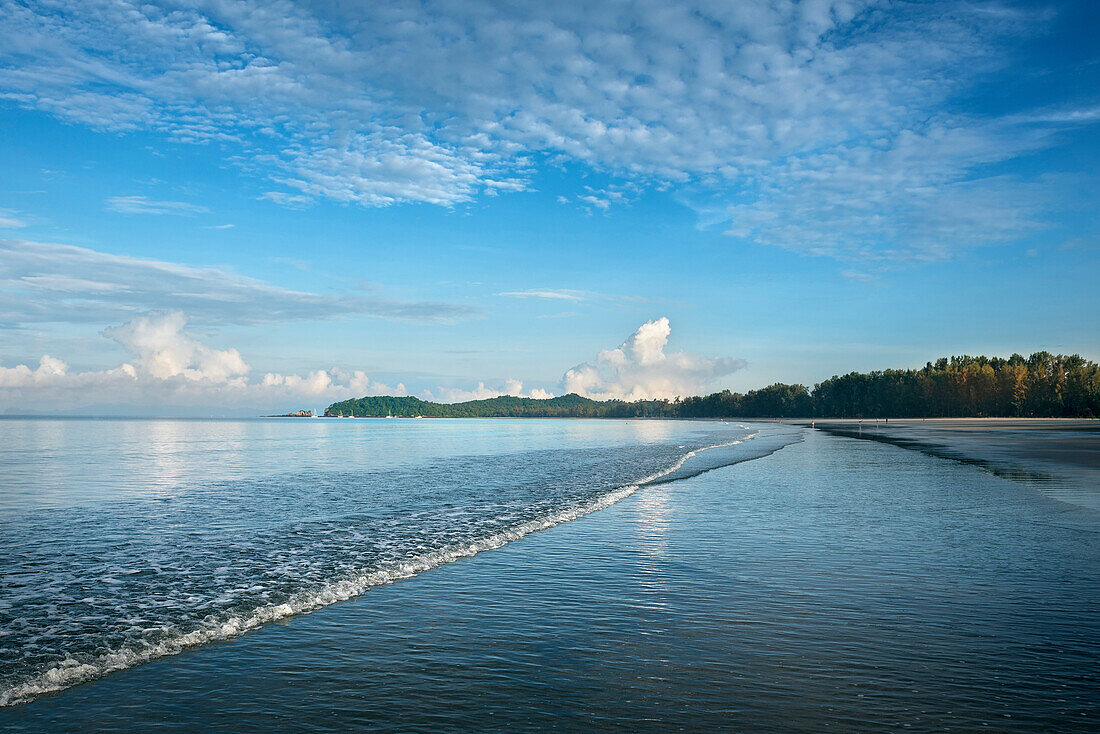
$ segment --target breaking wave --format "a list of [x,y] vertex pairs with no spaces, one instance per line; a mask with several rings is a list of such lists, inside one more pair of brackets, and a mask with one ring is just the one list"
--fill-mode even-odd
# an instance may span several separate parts
[[299,590],[280,602],[257,606],[243,613],[210,614],[192,630],[166,628],[158,641],[141,640],[123,644],[98,654],[70,656],[0,691],[0,707],[26,703],[43,694],[58,691],[208,643],[232,639],[266,624],[309,612],[359,596],[371,588],[410,578],[429,570],[521,539],[530,534],[568,522],[613,505],[645,486],[688,478],[719,467],[762,457],[800,439],[800,433],[775,433],[755,451],[729,452],[759,436],[757,431],[732,441],[687,451],[669,466],[639,480],[616,487],[593,498],[505,528],[475,540],[452,543],[436,549],[382,564],[377,567],[330,580],[317,588]]

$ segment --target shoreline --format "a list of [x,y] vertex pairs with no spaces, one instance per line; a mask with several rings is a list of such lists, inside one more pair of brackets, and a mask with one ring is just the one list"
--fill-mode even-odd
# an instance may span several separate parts
[[[270,625],[317,612],[331,605],[356,599],[373,589],[413,578],[486,551],[499,549],[535,533],[573,521],[611,506],[642,488],[684,481],[715,469],[766,457],[802,439],[802,431],[772,429],[762,437],[759,444],[753,443],[760,431],[751,433],[731,442],[711,445],[689,450],[668,466],[653,474],[610,489],[585,501],[521,523],[504,527],[486,537],[454,544],[403,558],[388,565],[366,570],[356,576],[331,579],[320,589],[296,593],[282,603],[271,603],[223,617],[178,636],[164,639],[152,647],[134,649],[125,646],[96,653],[98,657],[79,666],[59,665],[15,688],[0,691],[0,709],[30,705],[42,697],[62,694],[75,687],[94,683],[107,677],[219,643],[231,641]],[[732,456],[727,452],[736,448],[737,453]]]
[[1081,419],[1021,418],[942,418],[930,419],[861,420],[856,419],[804,421],[799,424],[834,435],[886,443],[938,457],[978,466],[999,476],[1034,484],[1046,494],[1060,500],[1100,511],[1100,421]]
[[1089,731],[1094,708],[1079,670],[1089,660],[1096,549],[1064,526],[1065,513],[994,477],[897,449],[830,437],[824,430],[765,458],[671,484],[653,485],[603,510],[310,614],[266,626],[235,640],[207,645],[1,712],[0,719],[13,731],[104,729],[139,732],[154,722],[166,731],[217,728],[244,710],[240,731],[267,731],[292,725],[319,730],[435,731],[580,729],[669,730],[767,729],[875,731],[903,726],[969,730],[1010,721],[1020,727]]

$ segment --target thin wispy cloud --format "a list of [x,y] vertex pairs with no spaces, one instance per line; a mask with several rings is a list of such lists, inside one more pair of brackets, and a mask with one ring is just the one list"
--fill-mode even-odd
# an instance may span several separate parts
[[27,222],[18,216],[13,212],[6,210],[0,209],[0,228],[22,228],[27,226]]
[[311,268],[310,262],[304,259],[278,256],[280,257],[272,257],[270,261],[288,265],[297,270],[304,272],[308,272]]
[[260,198],[291,209],[304,209],[310,205],[315,201],[312,197],[301,194],[297,194],[280,191],[269,191],[262,194]]
[[595,295],[590,292],[566,289],[530,289],[532,290],[508,291],[497,293],[497,296],[514,298],[567,301],[575,302],[589,300]]
[[612,301],[639,302],[651,300],[643,297],[618,295],[585,290],[567,289],[538,288],[532,289],[499,292],[494,295],[500,297],[554,301],[582,302],[587,301]]
[[215,268],[198,268],[178,263],[117,255],[75,246],[19,240],[0,240],[0,324],[63,322],[93,323],[118,321],[149,310],[180,311],[207,322],[251,324],[361,316],[420,322],[445,322],[478,315],[478,310],[461,304],[427,301],[401,301],[363,293],[328,294],[291,290]]
[[[724,200],[728,233],[737,238],[840,259],[926,260],[947,257],[961,248],[1009,239],[1043,225],[1045,206],[1033,192],[1059,190],[1057,178],[1036,181],[990,174],[992,166],[1057,144],[1056,129],[1096,123],[1096,99],[1070,100],[1057,112],[1016,110],[999,117],[964,114],[949,104],[1007,64],[1014,41],[1051,20],[1047,11],[989,12],[1000,7],[989,3],[890,3],[876,0],[703,4],[643,0],[600,5],[521,3],[491,9],[475,4],[430,5],[263,3],[253,1],[166,10],[156,6],[90,0],[65,9],[10,4],[0,31],[0,96],[100,130],[153,130],[169,140],[227,145],[245,169],[274,183],[265,199],[296,208],[321,198],[368,207],[419,201],[449,207],[490,194],[527,189],[542,157],[600,172],[615,180],[606,186],[582,188],[564,199],[598,213],[627,202],[647,187],[683,186],[685,202]],[[119,210],[136,213],[184,213],[169,203],[120,196]]]
[[873,274],[865,272],[852,270],[844,270],[840,273],[845,279],[856,282],[871,282],[875,280],[875,276]]
[[182,201],[159,201],[136,195],[134,196],[117,196],[106,199],[105,208],[114,212],[126,214],[174,215],[190,215],[209,212],[206,207]]

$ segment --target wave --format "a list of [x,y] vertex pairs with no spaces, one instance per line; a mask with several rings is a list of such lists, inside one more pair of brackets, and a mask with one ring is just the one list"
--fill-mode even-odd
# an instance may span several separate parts
[[44,694],[59,691],[106,676],[111,673],[177,654],[208,643],[232,639],[266,624],[309,612],[359,596],[372,588],[411,578],[431,569],[499,547],[529,535],[607,508],[633,494],[641,487],[689,478],[716,468],[768,455],[798,438],[749,456],[735,457],[716,465],[705,464],[677,474],[692,459],[706,452],[732,447],[756,438],[759,430],[735,441],[689,451],[667,468],[633,483],[621,486],[591,500],[517,525],[473,542],[454,544],[438,550],[410,557],[364,573],[331,581],[319,588],[296,593],[284,602],[260,606],[246,613],[210,618],[197,629],[186,632],[180,631],[159,642],[125,646],[99,654],[89,661],[70,657],[27,680],[0,691],[0,707],[27,703]]

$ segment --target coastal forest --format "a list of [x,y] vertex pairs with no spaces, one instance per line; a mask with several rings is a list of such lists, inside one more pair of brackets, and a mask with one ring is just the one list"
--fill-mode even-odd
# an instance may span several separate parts
[[366,397],[333,403],[324,412],[329,417],[658,417],[670,418],[825,417],[875,418],[880,417],[1100,417],[1100,365],[1076,355],[1054,355],[1044,351],[1025,357],[1015,354],[1008,358],[962,356],[938,359],[919,369],[890,370],[834,376],[814,386],[776,384],[742,394],[725,390],[705,396],[679,397],[673,400],[598,401],[572,394],[548,399],[537,399],[508,396],[450,404],[430,402],[413,397]]

